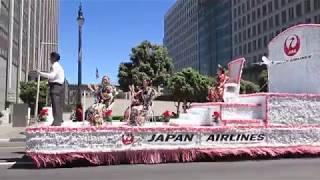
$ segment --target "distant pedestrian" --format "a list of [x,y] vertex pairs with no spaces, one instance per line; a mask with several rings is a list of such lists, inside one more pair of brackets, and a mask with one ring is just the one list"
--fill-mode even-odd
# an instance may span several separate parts
[[62,113],[63,115],[64,86],[65,76],[64,71],[62,67],[59,62],[60,59],[60,55],[56,52],[52,52],[50,55],[50,60],[52,65],[49,73],[41,72],[38,69],[38,73],[42,76],[48,79],[50,91],[50,96],[52,104],[53,115],[54,121],[53,120],[52,126],[60,126],[63,122],[63,118]]

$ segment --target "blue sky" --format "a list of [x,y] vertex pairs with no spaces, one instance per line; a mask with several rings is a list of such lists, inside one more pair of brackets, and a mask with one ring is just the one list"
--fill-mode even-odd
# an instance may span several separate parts
[[[98,68],[100,77],[105,74],[109,75],[113,82],[117,82],[117,76],[118,66],[121,62],[128,61],[131,48],[137,45],[144,40],[148,40],[154,43],[162,44],[164,16],[166,12],[174,2],[176,0],[82,0],[82,3],[85,21],[83,28],[83,52],[82,83],[97,83],[95,76],[96,67]],[[59,48],[59,52],[61,56],[61,62],[65,70],[67,80],[71,83],[77,83],[77,56],[78,38],[77,13],[80,0],[60,0]]]

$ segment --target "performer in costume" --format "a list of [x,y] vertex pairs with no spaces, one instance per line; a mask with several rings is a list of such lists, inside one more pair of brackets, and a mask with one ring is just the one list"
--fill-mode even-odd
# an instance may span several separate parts
[[138,89],[133,86],[129,87],[132,97],[131,105],[126,110],[124,115],[124,119],[128,122],[129,125],[142,125],[145,121],[151,109],[153,100],[156,96],[156,90],[150,87],[151,81],[146,79],[144,80],[143,81],[143,85],[140,89],[139,87]]
[[90,85],[88,88],[94,93],[95,97],[95,102],[92,106],[88,108],[86,115],[86,119],[90,121],[92,125],[100,125],[102,124],[106,114],[112,110],[112,106],[114,101],[114,97],[117,93],[115,88],[110,84],[110,80],[108,76],[104,76],[102,79],[101,85],[100,86]]
[[217,75],[216,79],[216,83],[214,87],[209,88],[207,100],[211,102],[221,102],[225,101],[223,99],[224,86],[227,81],[229,78],[225,73],[225,71],[222,66],[218,65]]

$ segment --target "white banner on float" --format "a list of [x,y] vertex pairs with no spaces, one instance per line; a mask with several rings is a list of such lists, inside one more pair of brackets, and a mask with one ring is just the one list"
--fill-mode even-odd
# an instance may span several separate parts
[[27,152],[57,153],[72,152],[103,152],[137,150],[177,149],[184,148],[223,148],[268,147],[295,146],[298,145],[320,145],[320,128],[302,128],[298,129],[278,128],[254,129],[243,129],[239,130],[235,129],[229,129],[222,132],[204,130],[199,130],[199,132],[171,132],[169,129],[168,132],[130,132],[122,131],[106,132],[102,131],[96,132],[81,132],[77,131],[71,132],[62,132],[56,133],[43,131],[27,133],[27,139],[26,146]]
[[268,52],[269,59],[275,62],[279,62],[281,64],[272,64],[269,68],[269,92],[300,93],[320,93],[320,81],[318,80],[320,76],[320,55],[319,57],[320,49],[320,25],[314,25],[310,24],[308,25],[299,25],[288,29],[274,38],[268,45],[269,54]]

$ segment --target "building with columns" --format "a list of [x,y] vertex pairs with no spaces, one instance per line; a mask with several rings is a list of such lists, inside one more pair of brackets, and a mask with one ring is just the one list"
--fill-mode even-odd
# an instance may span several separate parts
[[19,103],[19,82],[29,80],[29,72],[38,69],[44,71],[49,71],[50,62],[49,61],[49,56],[50,52],[58,50],[58,36],[59,14],[59,0],[0,0],[0,80],[1,84],[0,89],[0,111],[5,108],[6,103]]

